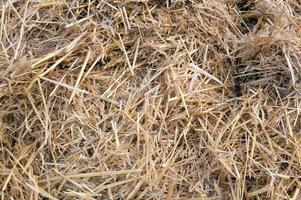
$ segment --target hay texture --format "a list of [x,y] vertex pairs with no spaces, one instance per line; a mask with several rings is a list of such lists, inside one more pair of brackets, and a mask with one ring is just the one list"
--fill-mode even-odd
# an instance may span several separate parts
[[94,200],[140,199],[259,200],[301,200],[301,176],[301,5],[300,0],[46,0],[0,0],[0,200],[66,200],[71,199]]

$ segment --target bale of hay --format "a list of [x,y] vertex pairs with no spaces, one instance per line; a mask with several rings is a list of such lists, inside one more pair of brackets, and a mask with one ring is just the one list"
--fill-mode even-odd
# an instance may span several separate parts
[[301,177],[301,39],[301,5],[299,0],[106,0],[94,0],[9,0],[0,2],[0,189],[1,200],[10,199],[158,199],[300,199]]

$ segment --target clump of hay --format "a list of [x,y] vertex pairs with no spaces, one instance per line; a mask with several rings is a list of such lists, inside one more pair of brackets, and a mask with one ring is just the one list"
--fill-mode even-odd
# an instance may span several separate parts
[[301,32],[301,4],[296,0],[283,1],[269,0],[186,0],[143,0],[65,1],[61,0],[33,1],[8,0],[0,3],[0,72],[0,195],[2,199],[292,199],[300,199],[301,150],[301,94],[300,40]]

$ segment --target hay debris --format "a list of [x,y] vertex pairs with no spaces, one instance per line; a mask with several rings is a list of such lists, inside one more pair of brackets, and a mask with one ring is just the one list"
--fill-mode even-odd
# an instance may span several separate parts
[[0,3],[0,160],[0,199],[200,199],[300,199],[301,150],[301,67],[299,59],[301,55],[301,5],[299,1],[253,0],[138,0],[89,0],[4,1]]

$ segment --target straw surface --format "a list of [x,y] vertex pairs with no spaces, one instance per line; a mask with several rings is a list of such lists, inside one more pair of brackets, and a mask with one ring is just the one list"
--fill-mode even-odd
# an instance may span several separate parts
[[201,199],[240,200],[247,199],[296,200],[301,199],[301,39],[301,3],[297,0],[91,0],[0,0],[0,196],[2,200],[52,199],[105,199]]

